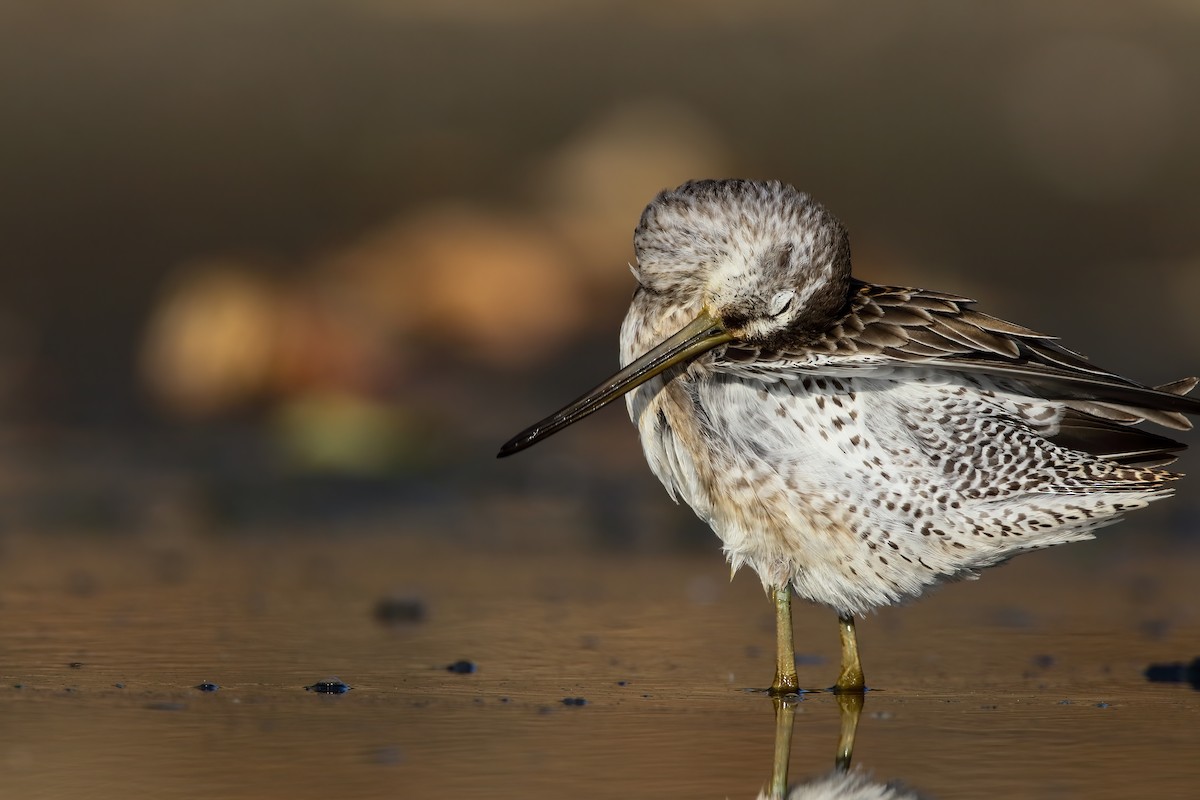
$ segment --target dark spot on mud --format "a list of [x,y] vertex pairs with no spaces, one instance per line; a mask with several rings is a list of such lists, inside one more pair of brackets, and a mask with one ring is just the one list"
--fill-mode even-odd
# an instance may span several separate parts
[[984,616],[987,624],[999,627],[1028,629],[1035,626],[1035,616],[1026,609],[1014,606],[1001,606],[990,609]]
[[214,683],[205,681],[195,686],[194,688],[202,692],[215,692],[219,690],[220,686]]
[[402,751],[398,747],[390,746],[388,747],[381,747],[369,753],[368,758],[371,763],[387,766],[390,766],[402,764],[404,760]]
[[580,697],[567,697],[562,699],[561,703],[566,706],[586,706],[588,701],[584,698]]
[[182,711],[187,709],[186,704],[181,702],[151,702],[143,707],[149,710],[164,711]]
[[466,660],[459,660],[446,666],[446,671],[456,674],[474,674],[477,670],[477,665],[473,662]]
[[1161,619],[1150,619],[1139,622],[1138,629],[1141,635],[1149,639],[1159,640],[1165,637],[1170,628],[1170,624],[1167,620]]
[[379,600],[374,607],[373,616],[380,623],[390,625],[409,624],[423,622],[426,616],[426,610],[424,604],[419,600],[413,598],[397,597],[391,597]]

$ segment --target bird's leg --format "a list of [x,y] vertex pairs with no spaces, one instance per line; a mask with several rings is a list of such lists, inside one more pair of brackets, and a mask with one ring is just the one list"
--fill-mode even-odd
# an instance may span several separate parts
[[864,676],[858,651],[854,617],[849,615],[839,615],[841,646],[841,667],[839,677],[834,688],[835,692],[851,692],[860,693],[865,690]]
[[769,693],[778,696],[797,693],[799,688],[795,662],[790,601],[791,597],[790,585],[786,584],[783,587],[771,587],[771,597],[775,607],[777,634],[777,668],[775,677]]
[[844,772],[850,769],[856,732],[864,701],[864,694],[857,692],[844,692],[836,695],[840,713],[840,729],[837,752],[835,758],[835,769]]
[[767,797],[771,800],[784,800],[787,793],[788,770],[794,723],[795,709],[798,697],[773,697],[776,717],[775,745],[771,785],[771,792]]

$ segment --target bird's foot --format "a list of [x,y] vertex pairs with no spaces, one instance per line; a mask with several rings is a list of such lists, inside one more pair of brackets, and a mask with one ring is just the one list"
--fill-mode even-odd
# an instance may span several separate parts
[[788,695],[796,695],[800,693],[797,674],[794,671],[790,673],[781,673],[777,672],[774,680],[768,692],[771,696],[780,697]]
[[833,693],[840,694],[863,694],[868,690],[866,686],[862,671],[860,670],[843,670],[840,675],[835,685],[830,689]]

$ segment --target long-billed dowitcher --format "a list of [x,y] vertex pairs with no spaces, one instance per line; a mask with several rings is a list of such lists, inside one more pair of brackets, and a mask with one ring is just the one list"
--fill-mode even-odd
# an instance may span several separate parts
[[836,690],[861,691],[864,685],[853,620],[869,610],[911,598],[945,580],[966,578],[1025,551],[1086,539],[1124,513],[1168,495],[1175,475],[1160,469],[1183,445],[1129,425],[1146,420],[1179,430],[1191,427],[1184,414],[1200,414],[1200,401],[1183,396],[1198,383],[1194,377],[1151,388],[1103,370],[1045,335],[972,309],[973,300],[941,292],[865,283],[851,277],[848,233],[833,215],[807,195],[779,182],[707,179],[662,192],[647,206],[634,233],[637,288],[621,331],[622,370],[571,404],[517,435],[500,449],[502,457],[526,448],[624,395],[651,468],[673,498],[682,498],[717,532],[732,568],[753,567],[776,605],[777,671],[770,691],[783,695],[797,690],[789,591],[838,612],[843,656]]

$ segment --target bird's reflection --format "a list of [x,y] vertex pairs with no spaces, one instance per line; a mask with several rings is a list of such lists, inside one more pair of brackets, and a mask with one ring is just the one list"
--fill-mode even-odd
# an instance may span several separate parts
[[877,782],[866,771],[851,768],[855,737],[864,702],[864,695],[860,693],[841,693],[836,695],[840,719],[840,729],[834,761],[834,770],[788,787],[788,767],[796,706],[799,701],[795,696],[774,698],[776,714],[776,729],[774,759],[770,786],[759,794],[759,800],[914,800],[923,797],[920,793],[895,781]]

